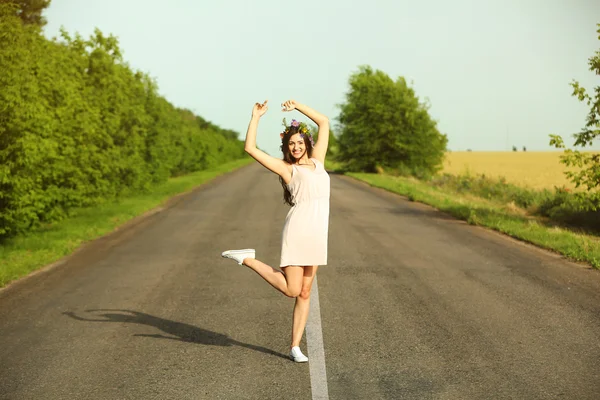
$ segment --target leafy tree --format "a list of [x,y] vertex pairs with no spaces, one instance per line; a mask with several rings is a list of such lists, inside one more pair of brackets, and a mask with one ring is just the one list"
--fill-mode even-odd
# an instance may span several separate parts
[[207,129],[211,130],[222,135],[226,138],[230,140],[239,140],[238,133],[232,130],[227,129],[223,129],[209,121],[206,120],[200,116],[196,116],[196,121],[199,127],[204,130]]
[[64,218],[76,208],[91,206],[126,194],[145,191],[153,184],[163,182],[170,177],[215,166],[227,161],[244,157],[243,144],[234,133],[215,126],[200,127],[194,114],[189,111],[178,109],[158,94],[157,84],[145,74],[134,71],[123,61],[116,37],[104,35],[98,30],[88,39],[61,31],[61,39],[47,40],[36,24],[24,24],[15,11],[17,5],[0,3],[0,122],[0,239]]
[[437,172],[441,167],[447,143],[447,137],[438,131],[436,122],[430,117],[427,104],[420,102],[412,88],[408,86],[405,79],[400,76],[395,82],[385,73],[367,66],[362,66],[349,79],[350,90],[346,94],[346,102],[340,105],[341,112],[338,118],[341,129],[337,142],[339,146],[338,160],[345,163],[350,171],[374,172],[380,167],[418,175],[427,175]]
[[[600,188],[600,154],[587,152],[583,152],[566,148],[562,137],[558,135],[550,135],[551,139],[550,144],[556,147],[565,149],[564,153],[561,157],[561,162],[567,166],[572,167],[576,167],[578,171],[569,171],[565,172],[566,176],[574,183],[576,187],[582,186],[586,187],[588,192],[597,199],[596,203],[600,203],[600,192],[594,190]],[[592,145],[593,141],[597,139],[600,135],[600,86],[596,86],[592,94],[590,94],[575,80],[570,84],[573,88],[572,96],[576,96],[579,100],[586,103],[590,108],[586,121],[585,127],[578,133],[573,134],[575,141],[574,145],[583,147]],[[600,75],[600,49],[589,59],[588,64],[590,68],[596,75]],[[598,39],[600,40],[600,24],[597,24]]]
[[47,21],[42,15],[42,13],[50,4],[51,0],[0,0],[0,4],[5,4],[12,5],[15,13],[25,24],[33,24],[41,27],[45,25]]
[[512,147],[512,151],[515,152],[517,152],[517,147],[513,145]]

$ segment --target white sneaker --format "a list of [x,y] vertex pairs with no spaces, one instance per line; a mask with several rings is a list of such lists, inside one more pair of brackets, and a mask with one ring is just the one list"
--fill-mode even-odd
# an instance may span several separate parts
[[225,258],[229,258],[234,260],[239,263],[238,264],[242,265],[244,259],[247,258],[255,258],[255,249],[242,249],[240,250],[230,250],[224,251],[221,255]]
[[296,362],[307,362],[308,358],[303,354],[298,346],[292,347],[292,348],[290,352],[290,358],[291,358]]

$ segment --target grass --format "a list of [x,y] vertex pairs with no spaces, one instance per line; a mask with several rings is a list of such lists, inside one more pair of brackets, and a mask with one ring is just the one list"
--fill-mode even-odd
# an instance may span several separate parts
[[577,231],[587,232],[593,235],[600,235],[600,212],[590,211],[600,205],[600,198],[596,199],[598,192],[576,192],[567,188],[543,189],[533,189],[520,186],[509,182],[502,178],[495,178],[483,175],[472,175],[468,174],[454,175],[445,173],[438,175],[427,181],[429,185],[437,187],[445,191],[460,194],[466,194],[485,199],[491,199],[500,204],[509,204],[532,216],[543,217],[557,225],[561,225]]
[[[345,173],[347,175],[376,187],[382,188],[408,197],[410,200],[425,203],[450,214],[471,224],[484,226],[536,245],[543,248],[555,251],[573,260],[586,262],[596,268],[600,268],[600,238],[596,236],[582,233],[559,227],[547,219],[531,216],[524,210],[510,203],[481,198],[467,193],[458,193],[448,189],[433,186],[425,182],[410,178],[377,174],[359,173]],[[342,168],[339,164],[333,163],[327,167],[340,172]]]
[[118,201],[104,204],[96,207],[76,210],[71,217],[60,222],[46,226],[42,229],[12,238],[7,240],[0,245],[0,287],[4,287],[9,283],[58,260],[72,253],[84,243],[100,237],[114,230],[128,221],[157,207],[175,195],[186,192],[221,175],[251,163],[250,157],[224,164],[215,168],[180,177],[170,179],[165,183],[156,187],[149,193],[124,198]]
[[[172,179],[162,185],[155,187],[151,193],[124,198],[119,201],[92,208],[77,210],[72,217],[58,223],[46,226],[42,229],[9,239],[0,245],[0,287],[71,254],[84,243],[105,235],[128,221],[153,209],[175,195],[186,192],[218,176],[251,163],[252,159],[246,158],[208,170]],[[560,253],[574,260],[587,262],[596,268],[600,268],[600,238],[558,227],[545,219],[534,217],[512,203],[483,198],[467,193],[461,193],[442,187],[436,187],[416,179],[376,174],[347,173],[347,175],[384,189],[406,196],[410,199],[431,205],[469,223],[488,227],[509,235]],[[327,159],[326,169],[343,174],[344,169],[342,164]]]

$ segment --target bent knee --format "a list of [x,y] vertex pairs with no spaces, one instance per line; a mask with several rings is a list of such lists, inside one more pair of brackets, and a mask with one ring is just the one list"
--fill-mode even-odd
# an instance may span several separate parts
[[291,298],[295,298],[300,296],[302,291],[301,292],[301,288],[288,288],[286,295]]
[[298,297],[299,297],[304,300],[306,300],[310,299],[311,290],[309,289],[302,289],[299,294]]

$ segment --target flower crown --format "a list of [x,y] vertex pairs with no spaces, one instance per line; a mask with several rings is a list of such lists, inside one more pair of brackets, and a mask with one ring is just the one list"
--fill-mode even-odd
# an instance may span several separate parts
[[308,125],[306,123],[297,121],[297,120],[293,119],[290,125],[288,126],[285,117],[283,120],[283,125],[285,126],[285,130],[279,135],[283,140],[284,135],[288,133],[292,127],[298,127],[298,132],[304,140],[308,137],[310,141],[312,146],[314,147],[314,141],[309,129]]

